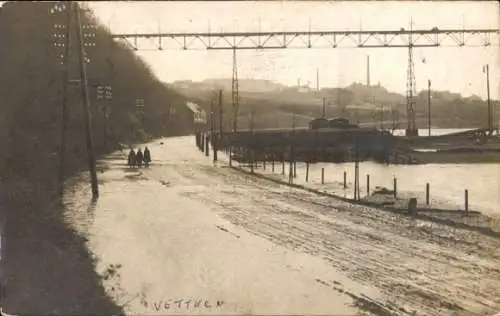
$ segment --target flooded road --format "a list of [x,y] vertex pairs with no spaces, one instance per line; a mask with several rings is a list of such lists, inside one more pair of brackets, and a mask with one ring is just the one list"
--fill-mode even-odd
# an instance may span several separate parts
[[[360,309],[376,315],[466,315],[497,312],[500,308],[500,240],[477,233],[424,222],[334,200],[248,176],[221,164],[216,166],[195,148],[194,137],[183,137],[149,143],[153,159],[151,169],[129,170],[124,167],[125,155],[112,155],[105,162],[110,168],[100,175],[101,196],[97,204],[89,208],[85,202],[89,195],[87,184],[78,184],[72,187],[68,202],[68,218],[89,240],[89,247],[98,259],[100,272],[108,278],[105,282],[109,292],[119,304],[126,304],[130,312],[154,314],[175,313],[179,314],[196,313],[231,314],[237,313],[288,314],[292,313],[325,314],[339,313],[355,315]],[[191,308],[184,305],[189,299]]]

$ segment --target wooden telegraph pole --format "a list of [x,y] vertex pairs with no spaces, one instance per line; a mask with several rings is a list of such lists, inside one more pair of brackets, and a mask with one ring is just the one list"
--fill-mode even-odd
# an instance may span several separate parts
[[222,137],[223,129],[223,113],[222,96],[222,90],[219,90],[219,132]]
[[488,64],[486,65],[485,66],[486,77],[487,91],[487,96],[488,116],[488,128],[490,135],[492,134],[493,130],[493,116],[491,103],[490,96],[489,74],[489,64]]
[[63,59],[62,61],[63,65],[63,74],[62,97],[62,120],[60,154],[59,180],[60,188],[60,194],[62,198],[64,191],[65,163],[65,159],[66,143],[65,137],[67,126],[67,93],[69,73],[69,69],[70,69],[68,61],[70,60],[71,30],[72,18],[72,2],[70,1],[65,2],[66,8],[66,27],[64,48]]
[[81,24],[80,11],[78,6],[74,4],[74,7],[77,25],[77,33],[79,49],[79,62],[81,82],[81,92],[83,97],[84,113],[86,136],[86,142],[88,154],[88,161],[91,180],[92,192],[93,198],[97,198],[99,194],[96,170],[96,165],[94,153],[92,134],[92,128],[90,104],[87,81],[87,77],[85,61],[85,55],[83,39],[83,34]]
[[427,112],[428,118],[428,136],[431,136],[431,80],[428,80],[428,114]]

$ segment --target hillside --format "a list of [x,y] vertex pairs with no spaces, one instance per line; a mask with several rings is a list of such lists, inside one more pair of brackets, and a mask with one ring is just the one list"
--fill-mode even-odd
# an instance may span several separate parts
[[[322,114],[322,100],[324,96],[327,102],[326,109],[327,116],[344,116],[354,121],[358,120],[364,122],[378,121],[382,118],[389,121],[393,117],[401,119],[406,118],[406,98],[402,94],[391,92],[381,86],[367,86],[358,83],[354,83],[344,88],[324,88],[319,91],[299,92],[296,87],[285,87],[271,91],[251,91],[240,89],[240,121],[247,121],[252,106],[259,116],[259,123],[265,127],[284,126],[290,126],[291,122],[290,118],[293,113],[310,117],[316,117]],[[486,126],[487,118],[487,103],[476,96],[466,97],[446,91],[431,91],[432,105],[431,113],[433,125],[437,127],[452,128]],[[191,82],[190,84],[176,85],[176,89],[187,97],[194,98],[202,104],[209,104],[213,87],[205,82]],[[415,106],[417,118],[427,118],[427,96],[428,92],[424,90],[417,93]],[[224,101],[227,105],[227,111],[231,111],[231,83],[224,85]],[[500,117],[500,103],[492,100],[492,104],[496,104],[497,118]]]
[[[86,249],[84,241],[63,223],[62,202],[58,194],[59,184],[58,177],[61,140],[63,68],[58,57],[62,50],[54,45],[55,24],[65,24],[65,13],[50,14],[53,2],[17,2],[4,2],[0,16],[0,135],[1,179],[2,189],[0,193],[1,211],[6,214],[8,223],[6,232],[8,272],[8,285],[4,311],[15,314],[114,314],[121,311],[104,293],[92,259]],[[143,61],[122,45],[114,43],[104,27],[87,11],[82,11],[82,25],[96,25],[96,46],[87,48],[89,90],[93,123],[93,138],[98,155],[117,149],[119,143],[127,144],[154,136],[184,134],[191,131],[191,121],[183,105],[185,98],[158,80]],[[85,141],[82,101],[79,84],[68,86],[68,93],[65,177],[69,177],[86,168],[87,156]],[[105,137],[103,131],[103,114],[96,99],[96,86],[101,82],[113,87],[113,99],[106,101],[111,112],[108,121],[110,131]],[[75,27],[73,23],[69,80],[79,79]],[[145,100],[144,125],[136,113],[135,104],[137,97]],[[169,106],[176,110],[173,117],[169,117]],[[104,136],[109,146],[104,148]]]
[[[206,79],[200,82],[186,81],[175,81],[171,84],[176,88],[203,89],[219,90],[220,89],[227,90],[231,90],[232,86],[232,79],[223,78],[219,79]],[[240,91],[251,92],[267,92],[280,91],[288,87],[285,86],[268,80],[247,79],[239,79],[238,83]]]

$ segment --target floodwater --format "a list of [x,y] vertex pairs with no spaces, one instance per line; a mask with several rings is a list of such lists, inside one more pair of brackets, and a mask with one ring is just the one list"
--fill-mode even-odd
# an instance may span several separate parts
[[[398,191],[413,193],[421,200],[425,200],[426,183],[430,183],[430,197],[432,201],[454,206],[458,206],[463,209],[465,202],[465,189],[468,189],[469,201],[469,208],[483,213],[500,217],[500,163],[464,164],[435,164],[413,165],[383,165],[370,162],[361,162],[359,171],[361,192],[366,192],[366,175],[370,174],[370,190],[378,186],[393,188],[393,180],[396,176]],[[311,167],[310,172],[320,179],[321,173],[321,168],[325,168],[325,180],[330,181],[336,181],[343,182],[343,172],[347,170],[348,180],[352,185],[354,181],[354,163],[343,163],[341,164],[317,164]],[[431,135],[441,135],[463,131],[467,129],[431,129]],[[421,128],[418,135],[428,135],[427,130]],[[402,135],[404,131],[396,130],[395,135]],[[305,170],[300,173],[305,175]]]
[[[359,169],[361,197],[366,194],[367,182],[366,175],[370,174],[370,191],[380,186],[392,189],[394,178],[397,178],[397,191],[402,193],[411,194],[421,201],[425,200],[426,183],[430,183],[430,196],[431,202],[447,205],[463,209],[465,202],[465,189],[468,189],[469,209],[476,210],[489,215],[500,216],[500,164],[436,164],[414,165],[383,165],[372,162],[361,162]],[[347,171],[347,189],[345,193],[348,196],[353,196],[354,170],[354,163],[328,164],[319,163],[310,165],[309,174],[309,183],[321,183],[321,169],[324,168],[324,174],[325,188],[327,189],[333,186],[336,192],[344,192],[339,190],[343,183],[343,173]],[[297,178],[295,182],[301,184],[305,183],[306,168],[304,164],[297,163]],[[281,165],[274,170],[281,172]],[[285,173],[289,174],[286,166]]]
[[[370,178],[370,191],[374,190],[376,186],[392,189],[394,185],[394,178],[397,178],[397,191],[405,195],[415,196],[420,201],[425,202],[426,183],[430,184],[430,200],[432,204],[438,204],[452,208],[465,209],[465,190],[468,190],[469,209],[479,211],[488,215],[500,217],[500,163],[462,164],[434,164],[412,165],[384,165],[368,161],[360,163],[359,171],[361,196],[366,195],[367,183],[367,174]],[[308,182],[317,186],[321,183],[321,169],[324,168],[324,188],[346,196],[354,196],[354,163],[319,163],[310,165]],[[305,163],[297,163],[297,177],[293,182],[305,185],[306,167]],[[431,129],[431,135],[441,135],[463,131],[467,129]],[[343,183],[344,171],[347,172],[347,190],[343,190]],[[276,173],[281,173],[281,165],[277,164],[275,168]],[[394,135],[403,135],[405,130],[396,130]],[[427,135],[427,130],[419,130],[419,135]],[[285,166],[285,174],[288,175],[288,166]],[[271,167],[269,163],[266,172],[270,171]]]

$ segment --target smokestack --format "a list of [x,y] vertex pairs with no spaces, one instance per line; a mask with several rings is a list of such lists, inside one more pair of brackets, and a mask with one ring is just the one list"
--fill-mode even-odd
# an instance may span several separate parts
[[316,87],[317,91],[319,91],[319,69],[317,69]]
[[367,86],[370,86],[370,58],[368,54],[367,59],[367,71],[366,69],[367,73],[366,72],[367,79],[366,77],[367,82]]

